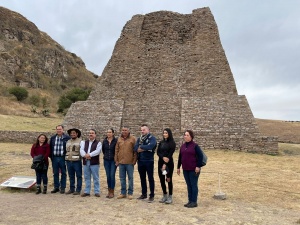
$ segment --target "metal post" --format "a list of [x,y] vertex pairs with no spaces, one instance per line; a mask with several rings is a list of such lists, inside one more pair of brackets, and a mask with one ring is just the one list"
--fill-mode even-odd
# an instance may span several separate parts
[[222,192],[221,191],[221,187],[220,183],[221,183],[220,181],[221,177],[219,172],[218,174],[218,191],[219,192],[215,193],[214,197],[215,199],[219,199],[223,200],[226,199],[226,194]]

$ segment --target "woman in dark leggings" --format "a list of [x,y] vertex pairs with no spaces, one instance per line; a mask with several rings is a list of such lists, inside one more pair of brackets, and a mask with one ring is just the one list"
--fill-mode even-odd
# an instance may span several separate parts
[[50,154],[50,147],[48,143],[48,139],[46,135],[44,134],[40,134],[37,138],[36,143],[32,145],[31,151],[31,155],[33,159],[35,156],[42,155],[44,156],[44,162],[45,166],[42,168],[35,169],[36,173],[36,181],[37,189],[36,194],[40,194],[42,192],[41,189],[41,184],[43,180],[43,186],[44,186],[43,190],[43,194],[45,194],[47,193],[47,189],[48,179],[47,175],[49,164],[48,158]]
[[[158,165],[158,173],[163,193],[163,197],[162,198],[159,202],[163,203],[170,204],[172,203],[173,187],[172,179],[174,168],[173,154],[175,150],[176,146],[171,130],[167,128],[163,130],[163,140],[159,143],[157,151],[157,155],[159,156]],[[168,186],[169,196],[166,187],[166,182],[168,183]]]

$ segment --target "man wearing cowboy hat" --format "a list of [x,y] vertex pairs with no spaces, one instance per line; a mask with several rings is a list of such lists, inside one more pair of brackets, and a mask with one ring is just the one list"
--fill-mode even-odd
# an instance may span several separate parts
[[[65,193],[68,194],[79,195],[81,191],[82,185],[82,165],[80,151],[81,133],[80,129],[72,128],[67,131],[69,135],[71,138],[66,144],[66,154],[65,159],[67,164],[67,168],[69,176],[70,184],[70,188],[68,192]],[[77,184],[75,190],[75,174],[76,176]]]

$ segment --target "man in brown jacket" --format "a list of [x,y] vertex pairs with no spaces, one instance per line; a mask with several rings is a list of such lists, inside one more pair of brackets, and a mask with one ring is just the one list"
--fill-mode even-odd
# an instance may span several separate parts
[[[119,138],[118,139],[115,150],[115,158],[116,166],[119,166],[119,175],[121,186],[121,192],[119,196],[117,198],[119,199],[126,198],[126,193],[128,194],[128,198],[130,201],[133,197],[133,181],[134,165],[136,164],[137,158],[137,154],[134,150],[134,146],[136,141],[135,137],[134,137],[130,135],[130,131],[128,127],[123,126],[122,128],[121,137]],[[128,184],[128,189],[127,191],[126,178],[126,174],[127,172],[129,186]]]

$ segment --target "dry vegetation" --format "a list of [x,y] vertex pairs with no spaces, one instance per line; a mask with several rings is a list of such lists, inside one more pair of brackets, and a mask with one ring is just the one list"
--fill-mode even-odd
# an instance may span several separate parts
[[266,136],[278,136],[280,142],[291,143],[296,143],[300,144],[300,121],[290,121],[272,120],[260,119],[256,119],[256,121],[259,127],[261,133]]
[[[111,200],[104,198],[107,189],[104,170],[102,162],[100,167],[101,198],[92,197],[86,198],[57,194],[35,195],[34,190],[22,190],[6,188],[0,188],[0,201],[2,205],[0,209],[0,224],[130,224],[134,223],[145,224],[254,224],[299,224],[300,218],[300,169],[299,165],[300,159],[300,144],[279,143],[280,154],[276,156],[246,153],[234,151],[212,150],[206,150],[209,160],[208,165],[203,168],[199,183],[200,192],[199,201],[199,207],[194,209],[188,209],[182,206],[187,200],[187,192],[183,176],[174,175],[174,203],[170,205],[165,205],[158,202],[162,195],[155,164],[155,171],[156,191],[155,202],[150,204],[145,201],[134,200],[130,201],[126,199],[119,200],[115,198]],[[0,183],[14,175],[35,176],[34,171],[30,169],[31,159],[29,152],[32,145],[26,144],[0,143]],[[61,122],[61,118],[30,118],[15,116],[8,116],[0,115],[0,130],[38,130],[43,131],[50,130]],[[138,197],[141,193],[137,168],[135,168],[134,186],[135,185],[134,197]],[[217,200],[213,198],[214,194],[220,191],[226,193],[227,200]],[[50,191],[53,187],[53,179],[50,166],[48,173]],[[120,187],[117,170],[117,176],[116,194],[118,194]],[[218,173],[221,177],[221,190],[218,186]],[[178,152],[175,152],[175,160],[178,156]],[[283,129],[280,134],[285,134]]]
[[8,97],[6,97],[0,96],[0,102],[1,106],[0,110],[0,114],[9,115],[29,116],[34,116],[34,114],[30,112],[30,105],[27,105],[16,101]]
[[0,130],[22,131],[38,131],[43,132],[48,131],[46,132],[52,131],[55,127],[57,125],[62,123],[62,118],[58,118],[38,117],[34,118],[18,116],[10,115],[1,115],[0,113]]
[[[31,106],[28,101],[28,99],[27,99],[23,102],[18,102],[14,96],[8,96],[6,97],[0,96],[0,102],[1,106],[0,111],[0,115],[13,115],[32,118],[43,117],[41,113],[35,114],[31,111]],[[48,99],[50,106],[45,108],[51,109],[50,110],[50,117],[52,118],[56,118],[61,116],[57,114],[56,115],[57,106],[58,96],[54,97],[50,97],[46,95],[42,95],[44,98],[44,96]],[[37,95],[40,95],[41,93],[34,92],[34,90],[32,90],[28,93],[33,93]],[[42,108],[41,106],[37,108],[38,113],[39,112],[43,109]]]
[[[90,197],[86,198],[57,194],[35,195],[33,191],[23,191],[5,188],[0,191],[0,200],[2,204],[0,211],[0,224],[128,224],[136,223],[143,224],[296,224],[300,217],[299,213],[300,209],[300,181],[299,155],[283,155],[275,156],[245,153],[241,152],[216,150],[206,150],[209,160],[208,165],[203,168],[199,183],[200,192],[199,201],[199,207],[194,209],[188,209],[182,206],[187,200],[184,178],[174,174],[174,203],[170,205],[165,205],[158,202],[162,195],[157,175],[155,172],[156,188],[155,203],[149,203],[135,199],[131,201],[125,199],[119,200],[115,198],[111,200],[105,198],[106,190],[106,184],[103,164],[100,169],[101,191],[101,198]],[[3,143],[0,146],[1,153],[0,158],[0,178],[1,182],[14,175],[25,175],[34,176],[34,171],[30,169],[31,159],[28,152],[32,145]],[[227,200],[219,200],[213,199],[213,195],[218,191],[218,173],[221,173],[221,191],[227,194]],[[141,191],[136,167],[134,182],[135,188],[134,197],[138,197]],[[54,186],[50,168],[48,174],[50,181],[50,190]],[[300,153],[300,145],[292,145],[294,153]],[[280,145],[280,150],[289,148],[288,144]],[[119,181],[117,177],[117,194],[120,189]],[[179,153],[174,153],[176,159]],[[72,213],[71,217],[68,212]]]

